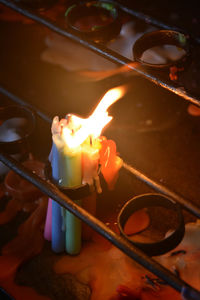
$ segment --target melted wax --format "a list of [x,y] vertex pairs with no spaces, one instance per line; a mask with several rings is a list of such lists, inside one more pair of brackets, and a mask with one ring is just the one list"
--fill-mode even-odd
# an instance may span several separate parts
[[94,232],[93,241],[84,244],[80,255],[71,257],[67,255],[61,258],[55,265],[55,272],[59,274],[71,273],[75,275],[78,280],[86,284],[90,285],[92,291],[91,300],[139,300],[154,300],[152,299],[167,300],[171,298],[174,300],[181,300],[180,295],[170,287],[160,285],[154,288],[144,281],[147,272],[142,268],[131,260],[122,252],[96,233]]
[[101,146],[100,155],[101,172],[104,177],[104,178],[108,185],[109,189],[114,189],[115,184],[118,178],[118,172],[122,165],[122,160],[117,156],[116,145],[114,141],[112,140],[108,140],[104,137],[102,137],[101,142],[102,148]]
[[2,254],[0,257],[0,266],[1,270],[0,279],[0,285],[9,293],[14,296],[16,300],[46,300],[50,298],[40,296],[34,289],[27,287],[19,286],[14,283],[15,274],[19,266],[29,259],[40,253],[42,250],[44,242],[43,235],[43,229],[47,206],[47,197],[42,197],[38,202],[38,207],[23,224],[19,227],[18,231],[18,235],[11,241],[6,245],[2,248]]
[[[0,285],[17,300],[48,300],[49,298],[40,295],[33,289],[29,287],[18,286],[14,281],[16,272],[19,266],[29,259],[40,253],[43,247],[44,242],[43,235],[43,229],[47,206],[47,196],[41,196],[41,192],[38,192],[38,190],[28,182],[24,180],[13,172],[11,170],[5,179],[5,190],[1,186],[0,199],[7,191],[13,198],[8,203],[4,211],[0,213],[0,224],[5,224],[15,217],[19,210],[27,210],[27,201],[29,204],[29,212],[32,212],[26,221],[18,227],[18,235],[2,248],[0,259],[0,267],[1,271],[0,276]],[[43,171],[43,164],[36,161],[26,161],[24,164],[41,176]],[[23,192],[19,193],[21,185],[23,188]]]
[[[121,300],[125,299],[134,300],[149,300],[158,298],[162,300],[166,300],[170,297],[176,300],[180,299],[180,295],[167,286],[159,287],[155,290],[143,281],[147,272],[135,263],[109,242],[92,230],[92,240],[83,243],[83,248],[80,255],[74,257],[66,255],[61,258],[55,265],[55,271],[59,274],[70,273],[76,275],[77,279],[91,287],[92,291],[92,295],[91,300]],[[33,210],[28,219],[18,227],[18,235],[11,241],[3,247],[0,259],[0,266],[1,270],[0,279],[0,285],[17,300],[49,300],[48,297],[39,295],[35,290],[29,287],[19,286],[14,282],[16,272],[19,266],[42,251],[44,242],[43,235],[43,231],[47,206],[47,196],[37,198],[37,205]],[[101,160],[103,174],[108,184],[112,188],[116,179],[119,168],[116,165],[116,147],[111,141],[104,141],[104,147],[102,147]],[[148,224],[149,220],[145,211],[141,210],[133,215],[127,223],[126,228],[127,234],[133,234],[136,230],[139,231],[145,228]],[[4,216],[4,222],[12,218],[7,207],[1,216]],[[12,211],[18,211],[15,207],[16,202],[11,200],[9,206]]]

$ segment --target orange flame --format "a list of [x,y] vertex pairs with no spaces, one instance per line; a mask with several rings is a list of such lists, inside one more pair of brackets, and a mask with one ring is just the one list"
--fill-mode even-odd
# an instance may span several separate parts
[[125,87],[118,87],[110,90],[106,93],[100,101],[93,113],[87,119],[83,119],[78,117],[74,115],[68,115],[69,122],[68,125],[63,127],[62,135],[65,142],[69,148],[75,148],[79,146],[90,136],[97,138],[101,133],[103,129],[112,119],[112,117],[108,115],[107,109],[125,94]]

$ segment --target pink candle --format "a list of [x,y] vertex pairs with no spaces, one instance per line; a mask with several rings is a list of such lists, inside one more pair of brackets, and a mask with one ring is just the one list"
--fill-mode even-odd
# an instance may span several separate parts
[[49,197],[48,204],[48,206],[46,219],[44,233],[44,238],[49,241],[51,241],[52,237],[52,201]]

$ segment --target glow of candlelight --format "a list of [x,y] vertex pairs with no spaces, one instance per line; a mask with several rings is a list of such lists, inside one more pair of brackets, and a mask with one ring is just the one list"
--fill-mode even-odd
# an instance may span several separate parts
[[[112,120],[112,116],[109,116],[107,109],[114,103],[122,97],[125,93],[125,87],[118,87],[110,90],[106,93],[100,101],[93,113],[87,119],[83,119],[78,117],[74,115],[69,115],[70,122],[69,126],[64,126],[63,128],[62,135],[65,142],[69,148],[75,148],[79,146],[90,136],[97,138],[101,133],[104,127]],[[76,130],[72,130],[72,126],[74,129]]]

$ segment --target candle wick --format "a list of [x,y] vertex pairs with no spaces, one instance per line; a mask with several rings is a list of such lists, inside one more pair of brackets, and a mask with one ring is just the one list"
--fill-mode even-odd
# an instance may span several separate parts
[[94,145],[93,144],[93,140],[91,134],[90,136],[90,146]]
[[61,123],[60,128],[60,133],[62,136],[63,130],[63,125]]

